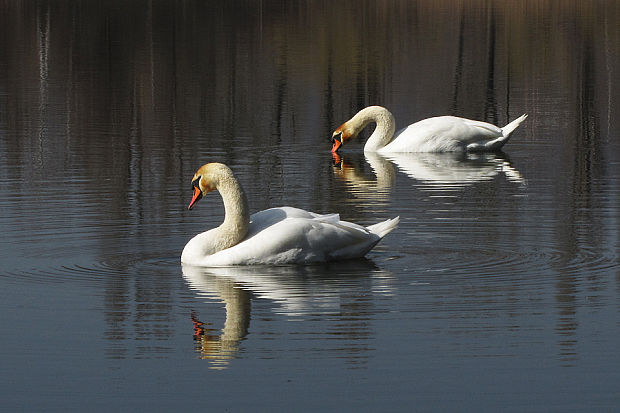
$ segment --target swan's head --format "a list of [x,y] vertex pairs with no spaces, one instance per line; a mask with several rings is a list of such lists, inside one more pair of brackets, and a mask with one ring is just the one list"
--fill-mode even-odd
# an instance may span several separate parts
[[348,121],[339,127],[333,132],[331,140],[332,140],[332,146],[331,153],[336,153],[343,144],[356,136],[357,132],[348,125]]
[[205,195],[210,192],[216,190],[219,182],[222,178],[232,176],[232,171],[226,165],[218,163],[207,163],[197,170],[192,179],[192,185],[193,195],[190,203],[187,209],[192,209],[197,202]]

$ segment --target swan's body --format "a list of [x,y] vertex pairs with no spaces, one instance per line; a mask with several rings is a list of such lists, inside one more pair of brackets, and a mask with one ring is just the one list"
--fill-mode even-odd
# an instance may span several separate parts
[[203,165],[193,177],[194,196],[189,206],[190,210],[204,194],[217,189],[223,198],[225,213],[224,222],[218,227],[196,235],[186,245],[181,256],[181,261],[186,264],[202,266],[253,265],[260,264],[304,264],[362,257],[369,251],[388,233],[395,228],[399,217],[366,227],[340,220],[338,214],[322,215],[291,207],[271,208],[249,216],[247,199],[241,187],[230,169],[225,165],[217,163]]
[[333,147],[331,152],[336,152],[342,144],[358,135],[369,123],[376,123],[376,128],[365,144],[364,152],[392,153],[413,152],[498,151],[509,139],[511,134],[528,115],[523,115],[502,128],[496,126],[489,123],[451,116],[442,116],[425,119],[407,126],[395,133],[395,120],[393,115],[385,108],[378,106],[370,106],[360,111],[352,118],[340,126],[332,135]]

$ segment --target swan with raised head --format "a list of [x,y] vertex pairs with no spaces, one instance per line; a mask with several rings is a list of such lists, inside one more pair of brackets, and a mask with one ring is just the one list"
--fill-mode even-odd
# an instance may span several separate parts
[[523,115],[501,128],[489,123],[451,116],[442,116],[425,119],[412,124],[395,133],[395,119],[391,112],[382,106],[370,106],[363,109],[334,131],[332,137],[332,152],[336,153],[344,143],[355,137],[370,123],[376,123],[376,127],[364,146],[364,152],[392,153],[407,152],[465,152],[498,151],[509,139],[511,134],[528,115]]
[[340,220],[338,214],[330,214],[322,215],[291,207],[271,208],[254,214],[250,216],[247,199],[243,190],[230,168],[220,163],[209,163],[202,166],[192,178],[193,196],[187,209],[191,209],[203,196],[212,191],[218,190],[223,200],[225,211],[224,223],[217,227],[196,235],[184,247],[181,257],[182,263],[200,266],[255,265],[259,264],[304,264],[362,257],[374,247],[383,237],[397,226],[399,217],[366,227]]

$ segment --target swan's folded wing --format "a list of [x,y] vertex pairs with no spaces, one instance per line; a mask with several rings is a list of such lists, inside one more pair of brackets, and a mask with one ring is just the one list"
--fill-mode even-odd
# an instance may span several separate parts
[[310,230],[307,232],[306,237],[311,251],[317,252],[326,260],[330,260],[356,258],[361,257],[376,245],[380,238],[377,234],[372,233],[365,227],[346,221],[338,221],[336,222],[314,222]]
[[390,152],[441,152],[462,149],[464,145],[482,140],[494,139],[502,135],[501,129],[494,125],[485,122],[450,116],[441,116],[421,120],[402,129],[396,133],[392,142],[385,147]]
[[379,236],[358,225],[342,221],[334,221],[334,216],[327,215],[316,218],[287,218],[248,236],[245,240],[234,246],[216,253],[208,257],[208,265],[236,265],[302,263],[330,261],[330,260],[360,257],[366,253],[380,240]]
[[246,237],[247,238],[251,237],[277,223],[289,218],[315,220],[323,222],[338,222],[340,219],[339,214],[319,214],[307,211],[298,208],[283,206],[285,207],[280,207],[272,208],[255,213],[250,218],[251,223],[249,231]]

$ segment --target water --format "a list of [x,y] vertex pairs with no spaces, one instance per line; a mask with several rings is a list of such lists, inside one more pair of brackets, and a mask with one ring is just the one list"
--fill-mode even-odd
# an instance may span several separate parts
[[[477,2],[278,2],[48,2],[0,3],[0,309],[2,313],[1,406],[7,410],[132,409],[168,411],[202,406],[218,411],[279,410],[553,410],[558,411],[611,410],[620,403],[617,345],[620,338],[620,153],[617,75],[620,71],[620,8],[613,2],[563,1]],[[218,194],[209,194],[193,211],[187,211],[193,172],[206,161],[223,161],[233,168],[246,191],[253,211],[287,204],[318,212],[339,212],[344,219],[368,225],[400,214],[401,225],[363,260],[305,267],[264,267],[202,270],[180,267],[179,256],[184,245],[195,232],[218,225],[224,215]],[[335,166],[329,151],[331,131],[362,107],[379,103],[394,112],[399,127],[436,114],[452,114],[504,124],[525,112],[530,114],[501,154],[364,156],[361,139],[346,146]]]

